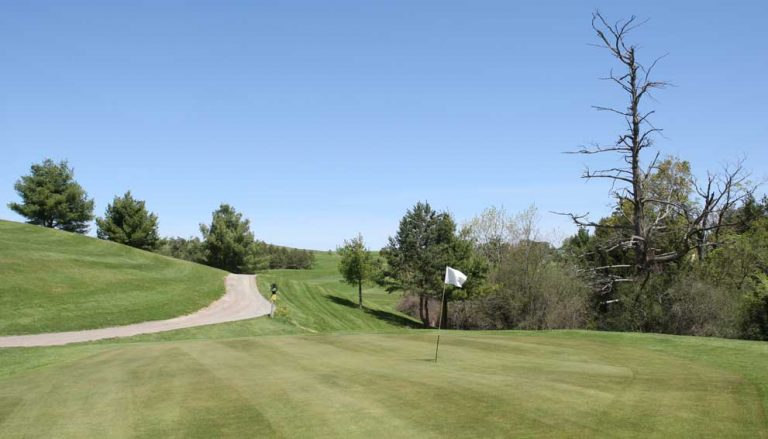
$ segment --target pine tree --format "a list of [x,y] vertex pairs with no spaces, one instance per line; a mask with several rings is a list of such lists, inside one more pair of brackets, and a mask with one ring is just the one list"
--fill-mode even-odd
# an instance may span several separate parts
[[86,233],[89,229],[88,224],[93,218],[93,199],[88,199],[86,191],[74,180],[74,170],[68,166],[67,161],[62,161],[57,164],[50,159],[46,159],[42,164],[32,164],[30,175],[22,176],[13,187],[22,199],[22,203],[9,203],[10,209],[27,218],[27,223],[79,233]]
[[250,222],[246,219],[231,206],[227,204],[222,204],[212,215],[212,221],[210,226],[201,224],[200,229],[204,238],[203,247],[205,254],[206,263],[211,266],[219,268],[235,273],[243,273],[253,269],[256,248],[253,234],[250,230]]
[[98,238],[104,239],[124,244],[141,249],[150,250],[156,248],[158,241],[158,220],[155,214],[147,211],[144,201],[138,200],[133,198],[129,190],[123,197],[116,196],[111,204],[107,206],[104,218],[96,218]]

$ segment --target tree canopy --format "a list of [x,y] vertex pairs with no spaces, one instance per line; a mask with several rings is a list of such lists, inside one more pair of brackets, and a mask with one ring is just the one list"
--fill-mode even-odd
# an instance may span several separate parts
[[98,237],[104,239],[147,250],[154,249],[158,243],[158,220],[155,214],[147,211],[144,201],[134,199],[129,190],[122,197],[116,196],[111,204],[106,207],[105,217],[96,219]]
[[203,236],[203,248],[206,264],[235,273],[249,272],[253,263],[254,256],[254,236],[250,229],[250,221],[246,219],[231,206],[227,204],[222,204],[212,215],[212,221],[210,225],[201,224],[200,229]]
[[345,240],[343,246],[338,248],[337,251],[341,257],[339,264],[339,271],[346,282],[358,287],[359,308],[363,308],[363,302],[362,287],[364,282],[372,280],[379,268],[376,262],[376,258],[366,247],[362,235],[360,234],[350,240]]
[[[396,235],[389,238],[387,246],[380,252],[388,264],[382,280],[388,291],[400,291],[419,297],[419,316],[425,325],[430,326],[429,298],[439,298],[443,287],[443,276],[447,265],[471,274],[472,244],[457,235],[455,222],[449,213],[435,211],[427,202],[418,202],[413,208],[409,209],[401,220]],[[443,320],[447,325],[447,318]]]
[[29,175],[23,176],[16,182],[14,188],[22,199],[21,203],[9,203],[10,209],[27,218],[27,223],[79,233],[86,233],[89,228],[88,224],[93,218],[94,201],[88,198],[87,193],[74,179],[74,171],[65,160],[57,163],[50,159],[46,159],[41,164],[32,164]]

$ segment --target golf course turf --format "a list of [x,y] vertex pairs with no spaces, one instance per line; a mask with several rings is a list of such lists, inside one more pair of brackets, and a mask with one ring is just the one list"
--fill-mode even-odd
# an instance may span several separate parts
[[[443,336],[440,362],[433,364],[434,333],[416,331],[408,334],[369,334],[270,336],[213,340],[111,344],[34,349],[16,353],[0,352],[0,368],[5,360],[17,370],[0,378],[0,437],[218,437],[222,436],[337,437],[765,437],[766,347],[759,343],[609,333],[563,332],[450,333]],[[41,364],[22,371],[18,363],[34,363],[37,356]]]
[[174,259],[111,242],[36,226],[0,220],[0,335],[28,334],[89,329],[171,318],[190,313],[206,306],[223,295],[225,272],[213,268]]
[[262,294],[272,281],[279,284],[281,313],[276,319],[263,318],[63,347],[0,349],[0,438],[25,437],[421,437],[768,437],[768,343],[665,335],[576,331],[443,331],[439,363],[433,363],[435,331],[416,328],[417,323],[393,309],[397,298],[373,287],[364,291],[367,310],[356,309],[356,288],[341,283],[335,271],[337,256],[318,252],[316,267],[307,271],[277,270],[261,274],[258,279]]

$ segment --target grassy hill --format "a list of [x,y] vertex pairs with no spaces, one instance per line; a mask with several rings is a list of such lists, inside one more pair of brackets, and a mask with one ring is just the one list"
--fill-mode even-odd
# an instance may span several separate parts
[[391,330],[397,328],[421,326],[420,322],[393,310],[401,295],[387,293],[381,288],[374,286],[366,286],[363,291],[364,311],[358,309],[357,287],[342,282],[338,271],[339,255],[318,251],[315,255],[315,263],[312,270],[271,270],[259,276],[259,288],[262,294],[268,294],[270,283],[277,283],[280,289],[279,300],[281,305],[287,308],[286,320],[312,332],[366,330]]
[[357,308],[357,287],[343,283],[337,270],[339,255],[318,251],[315,255],[315,264],[311,270],[271,270],[258,274],[257,281],[260,292],[268,298],[271,283],[277,283],[280,289],[278,304],[283,312],[274,319],[254,319],[133,337],[118,341],[124,343],[143,341],[161,341],[199,339],[218,339],[264,335],[307,334],[351,332],[365,331],[383,333],[402,332],[421,326],[420,322],[394,310],[400,294],[387,294],[383,289],[373,286],[364,287],[364,311]]
[[276,270],[259,275],[260,290],[267,292],[270,281],[280,284],[280,302],[288,314],[272,320],[263,318],[110,341],[60,347],[0,349],[0,438],[11,437],[391,437],[661,437],[768,437],[768,343],[690,337],[569,331],[442,332],[440,363],[433,363],[435,331],[409,328],[413,322],[392,309],[397,297],[376,289],[366,292],[367,312],[355,308],[356,289],[341,282],[335,271],[336,255],[318,254],[316,268],[308,271]]
[[24,334],[96,328],[169,318],[192,312],[207,305],[223,294],[225,271],[173,259],[121,245],[75,234],[24,224],[0,220],[0,335]]

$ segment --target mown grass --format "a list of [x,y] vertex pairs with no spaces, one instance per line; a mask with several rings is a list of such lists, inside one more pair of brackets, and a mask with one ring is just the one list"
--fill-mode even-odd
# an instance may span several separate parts
[[[443,336],[440,362],[433,363],[434,334],[427,330],[401,334],[363,333],[249,337],[232,339],[85,345],[68,347],[0,351],[0,372],[15,363],[10,373],[0,373],[0,437],[521,437],[768,437],[765,415],[768,349],[761,343],[647,335],[580,332],[511,332],[493,333],[451,332]],[[19,368],[20,363],[36,362],[31,368]]]
[[420,322],[395,310],[400,294],[390,294],[379,287],[372,285],[365,286],[363,292],[363,309],[358,308],[358,296],[356,286],[342,282],[338,270],[339,255],[333,253],[317,252],[312,270],[272,270],[262,274],[258,278],[259,289],[265,297],[269,295],[270,285],[275,282],[279,288],[278,303],[287,313],[282,317],[292,324],[312,332],[363,330],[372,331],[421,327]]
[[224,271],[173,259],[121,245],[75,234],[24,224],[0,220],[0,335],[25,334],[88,329],[170,318],[192,312],[206,306],[224,293]]
[[273,319],[265,318],[226,323],[155,334],[148,334],[117,341],[124,343],[151,341],[164,341],[198,339],[217,339],[269,335],[308,334],[335,332],[371,331],[376,332],[402,332],[420,327],[420,322],[395,310],[395,305],[400,298],[400,294],[391,294],[375,286],[365,286],[364,291],[364,310],[357,308],[357,288],[342,281],[337,268],[339,257],[336,253],[317,252],[315,264],[311,270],[269,270],[258,275],[257,282],[260,292],[268,299],[271,283],[277,283],[279,287],[278,304],[281,312]]
[[272,271],[259,275],[259,287],[265,294],[271,281],[280,284],[280,302],[288,314],[275,319],[263,318],[110,341],[61,347],[0,349],[0,437],[420,437],[658,437],[768,437],[768,343],[657,335],[564,331],[442,332],[440,362],[433,363],[435,332],[402,325],[404,317],[392,309],[397,297],[375,290],[366,294],[366,304],[377,313],[355,309],[356,289],[339,282],[333,255],[321,254],[313,271]]

